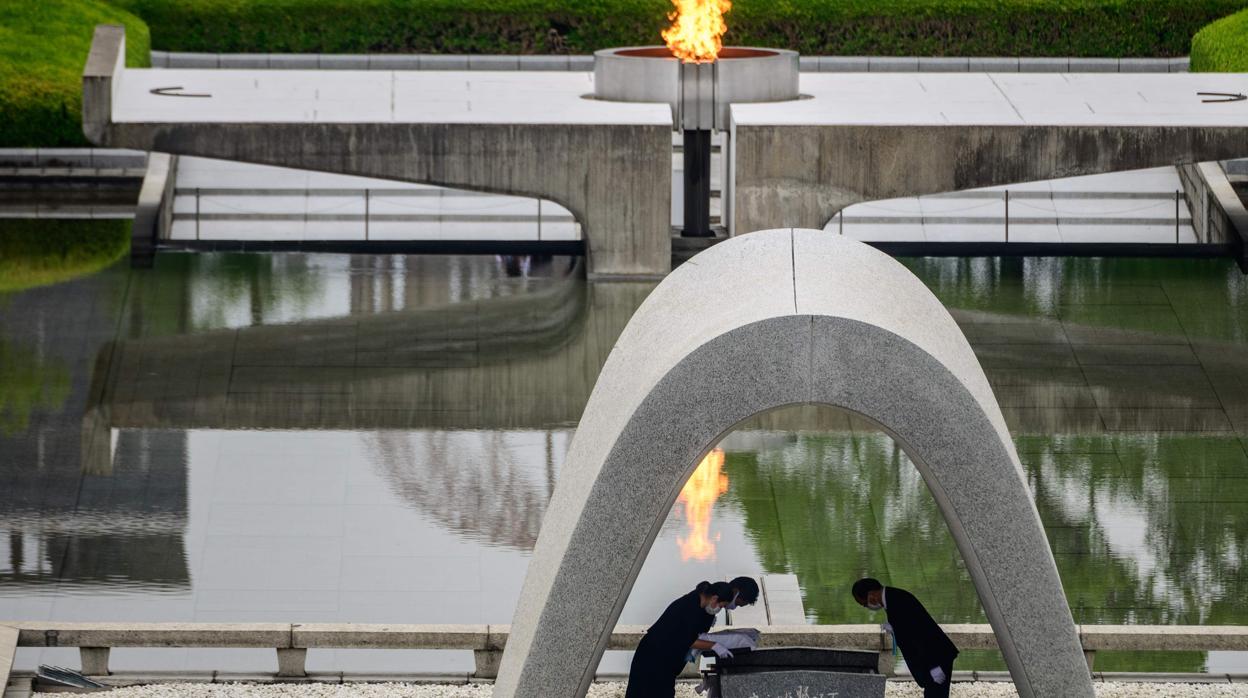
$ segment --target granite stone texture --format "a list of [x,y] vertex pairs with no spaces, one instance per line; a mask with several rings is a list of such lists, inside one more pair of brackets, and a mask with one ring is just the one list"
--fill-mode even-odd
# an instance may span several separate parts
[[583,696],[646,554],[681,487],[707,452],[739,422],[766,411],[793,404],[823,404],[851,409],[885,427],[914,460],[946,518],[1022,696],[1092,696],[1091,681],[1057,571],[1004,420],[982,368],[954,320],[919,280],[894,260],[862,244],[815,230],[777,229],[731,239],[694,257],[653,290],[621,335],[599,377],[574,438],[532,558],[497,683],[497,696]]
[[7,626],[0,626],[0,693],[4,693],[4,687],[8,686],[11,669],[16,652],[19,635],[19,631],[15,628]]
[[799,670],[736,674],[724,676],[720,680],[721,698],[882,698],[885,694],[886,677],[881,675]]

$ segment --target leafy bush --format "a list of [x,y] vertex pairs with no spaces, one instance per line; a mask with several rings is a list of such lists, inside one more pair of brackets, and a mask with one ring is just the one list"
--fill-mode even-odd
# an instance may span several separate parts
[[144,23],[129,13],[96,0],[0,0],[0,147],[70,147],[87,145],[81,126],[81,78],[95,25],[103,23],[124,24],[127,29],[127,63],[133,65],[147,65],[149,61],[148,31]]
[[1248,72],[1248,9],[1211,24],[1196,34],[1192,41],[1191,56],[1191,70],[1201,72]]
[[[603,47],[655,43],[673,5],[667,0],[191,0],[113,0],[150,23],[155,48],[172,51],[365,53],[370,52],[490,53],[587,53]],[[1146,56],[1185,56],[1194,33],[1213,20],[1248,6],[1248,0],[736,0],[728,18],[728,43],[792,48],[809,55]]]
[[[81,72],[96,23],[120,23],[127,26],[127,64],[141,67],[148,62],[149,25],[155,47],[166,51],[271,52],[587,53],[602,47],[656,43],[673,5],[667,0],[111,0],[0,0],[0,147],[45,147],[86,145],[80,126]],[[728,17],[727,43],[794,48],[808,55],[1175,56],[1186,54],[1193,35],[1211,21],[1248,7],[1248,0],[737,0]],[[1244,15],[1238,15],[1206,29],[1194,50],[1197,66],[1244,66]]]
[[98,271],[117,261],[128,251],[132,224],[129,220],[108,220],[0,219],[0,293],[18,291],[33,287],[56,283]]

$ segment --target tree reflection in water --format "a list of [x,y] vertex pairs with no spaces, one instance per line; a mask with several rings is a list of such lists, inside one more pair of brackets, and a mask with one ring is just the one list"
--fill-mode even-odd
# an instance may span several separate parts
[[[379,466],[396,495],[442,526],[484,544],[530,552],[535,545],[547,503],[554,486],[557,464],[561,462],[571,433],[565,430],[552,432],[444,431],[391,431],[371,433],[361,436],[373,462]],[[533,457],[535,453],[542,453],[540,460]],[[543,465],[534,469],[535,460]]]
[[[1236,624],[1248,621],[1243,574],[1248,498],[1248,462],[1235,438],[1152,435],[1022,440],[1021,457],[1078,624]],[[765,572],[797,574],[802,587],[808,615],[819,624],[869,621],[848,594],[848,585],[862,574],[873,574],[918,593],[942,622],[986,622],[965,567],[932,497],[909,458],[891,438],[860,419],[840,415],[847,426],[843,432],[771,432],[770,440],[759,440],[759,433],[734,434],[725,441],[727,469],[732,485],[724,501],[739,510]],[[1203,670],[1203,653],[1174,653],[1120,656],[1098,657],[1098,669]],[[769,415],[770,424],[783,424],[812,407]],[[967,659],[984,668],[1001,666],[999,659],[977,653]]]

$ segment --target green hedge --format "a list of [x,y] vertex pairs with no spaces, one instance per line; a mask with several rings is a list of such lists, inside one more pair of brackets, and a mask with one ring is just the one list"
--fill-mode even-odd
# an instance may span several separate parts
[[1191,58],[1191,70],[1201,72],[1248,72],[1248,9],[1209,25],[1196,34],[1192,41]]
[[101,23],[125,24],[127,28],[127,63],[133,65],[147,65],[149,60],[148,30],[145,24],[131,14],[97,0],[0,0],[0,147],[69,147],[87,145],[81,126],[81,77],[95,25]]
[[[113,0],[150,23],[155,48],[176,51],[243,52],[326,52],[547,53],[561,49],[578,54],[609,46],[656,43],[672,4],[665,0]],[[1191,38],[1203,25],[1248,6],[1248,0],[736,0],[728,18],[730,43],[793,48],[807,54],[1010,56],[1186,56]]]
[[128,252],[132,225],[130,220],[111,220],[0,219],[0,293],[19,291],[34,287],[62,282],[80,276],[97,272],[117,261]]
[[[96,23],[119,23],[127,25],[127,63],[138,67],[148,63],[149,25],[155,47],[162,50],[224,52],[282,52],[587,53],[600,47],[656,43],[672,4],[663,0],[110,0],[0,0],[0,147],[46,147],[86,145],[80,126],[81,72]],[[1210,22],[1248,7],[1248,0],[737,0],[729,16],[728,43],[790,47],[809,55],[884,55],[1175,56],[1187,54],[1192,35]],[[1248,69],[1244,39],[1248,17],[1242,14],[1214,24],[1200,34],[1193,52],[1197,69]]]

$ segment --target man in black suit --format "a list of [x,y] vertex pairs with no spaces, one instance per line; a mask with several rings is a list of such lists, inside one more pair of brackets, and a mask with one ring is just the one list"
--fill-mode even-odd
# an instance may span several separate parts
[[882,626],[892,634],[915,680],[924,690],[924,698],[948,698],[950,691],[952,665],[958,654],[957,648],[916,598],[905,590],[891,587],[885,588],[877,579],[863,578],[854,583],[851,592],[858,603],[872,611],[885,610],[888,621]]

